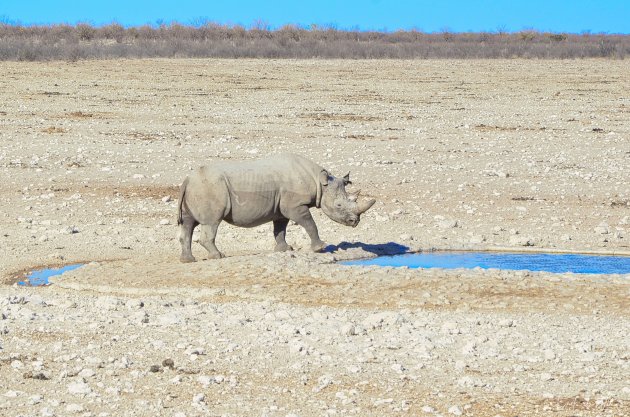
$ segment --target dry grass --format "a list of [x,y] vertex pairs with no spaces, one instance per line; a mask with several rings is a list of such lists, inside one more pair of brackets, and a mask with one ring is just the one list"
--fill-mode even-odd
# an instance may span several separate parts
[[623,59],[630,54],[630,35],[544,33],[534,31],[486,33],[425,33],[413,30],[392,32],[350,31],[312,26],[308,28],[289,25],[273,31],[264,25],[255,25],[250,28],[207,23],[197,26],[188,26],[175,23],[154,26],[124,27],[115,23],[98,27],[83,23],[76,25],[27,26],[0,24],[0,60],[18,60],[29,61],[163,57],[270,58],[348,58],[359,59],[382,58],[414,59],[421,58],[542,58],[565,59],[599,57]]

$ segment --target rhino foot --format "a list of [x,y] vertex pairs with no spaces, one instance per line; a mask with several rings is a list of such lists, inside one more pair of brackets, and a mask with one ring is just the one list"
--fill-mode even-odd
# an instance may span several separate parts
[[180,258],[180,262],[185,263],[189,263],[196,262],[196,259],[192,256],[183,256],[183,254]]
[[323,242],[322,241],[315,243],[311,244],[311,248],[313,252],[321,252],[328,246]]
[[220,259],[225,257],[222,253],[217,251],[216,253],[209,253],[208,258],[209,259]]
[[285,243],[286,244],[277,244],[274,249],[275,252],[294,251],[293,247]]

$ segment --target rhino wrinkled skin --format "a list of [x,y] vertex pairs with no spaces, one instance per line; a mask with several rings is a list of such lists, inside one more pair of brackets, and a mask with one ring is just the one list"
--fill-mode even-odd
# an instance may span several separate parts
[[283,154],[264,159],[248,161],[218,161],[198,169],[183,181],[180,190],[178,209],[179,239],[182,250],[180,260],[184,262],[195,262],[191,249],[193,229],[200,225],[200,243],[209,253],[211,259],[224,257],[214,243],[219,224],[224,220],[233,225],[243,227],[253,227],[272,221],[277,251],[293,250],[285,241],[286,229],[290,219],[305,229],[311,240],[311,250],[318,252],[327,246],[320,240],[316,225],[309,211],[312,207],[321,208],[327,216],[338,223],[355,227],[359,222],[361,214],[369,209],[374,203],[373,199],[357,203],[358,192],[350,195],[344,188],[350,183],[349,174],[342,178],[333,177],[327,170],[299,155]]

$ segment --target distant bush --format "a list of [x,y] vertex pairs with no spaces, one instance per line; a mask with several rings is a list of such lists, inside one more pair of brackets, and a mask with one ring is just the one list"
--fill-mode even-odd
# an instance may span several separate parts
[[194,26],[174,23],[151,26],[147,25],[126,28],[116,22],[99,27],[84,23],[75,25],[25,26],[0,23],[0,60],[60,60],[167,57],[270,58],[340,58],[363,59],[388,58],[411,59],[436,58],[548,58],[561,59],[599,57],[623,59],[630,54],[630,35],[542,33],[530,30],[513,33],[502,30],[495,33],[455,33],[446,29],[437,33],[426,33],[414,30],[389,32],[339,30],[333,26],[308,26],[287,25],[273,31],[265,21],[258,21],[249,28],[238,25],[231,26],[202,21]]

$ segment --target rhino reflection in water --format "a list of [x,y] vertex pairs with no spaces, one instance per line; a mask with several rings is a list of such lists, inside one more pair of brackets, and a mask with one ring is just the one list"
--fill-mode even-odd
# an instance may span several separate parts
[[358,193],[348,194],[344,187],[350,183],[349,174],[341,178],[336,178],[320,166],[298,155],[284,154],[260,160],[236,162],[214,162],[210,165],[201,167],[183,181],[180,191],[178,210],[178,222],[180,226],[181,262],[195,262],[191,249],[193,229],[200,225],[200,243],[208,250],[210,258],[220,258],[224,255],[216,248],[215,239],[219,224],[223,220],[236,226],[252,227],[273,221],[276,251],[293,250],[285,241],[286,229],[290,219],[305,229],[311,240],[311,249],[316,252],[323,250],[326,245],[319,237],[316,225],[309,211],[312,207],[321,208],[328,217],[337,222],[349,226],[357,226],[361,215],[375,203],[373,199],[357,202]]

